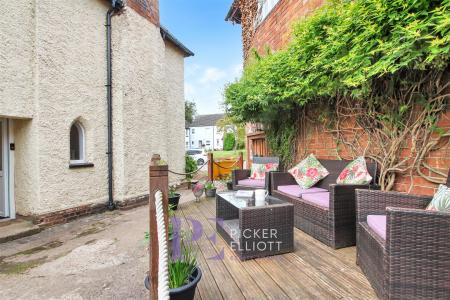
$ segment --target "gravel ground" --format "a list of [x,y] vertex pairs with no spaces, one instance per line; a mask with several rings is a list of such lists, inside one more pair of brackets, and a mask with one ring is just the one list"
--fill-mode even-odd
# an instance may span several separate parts
[[[144,241],[144,232],[148,230],[148,205],[128,211],[115,211],[91,216],[45,230],[35,235],[6,243],[0,245],[0,299],[148,299],[148,294],[143,284],[144,278],[148,268],[148,256],[147,247]],[[182,202],[192,199],[191,192],[183,191]]]

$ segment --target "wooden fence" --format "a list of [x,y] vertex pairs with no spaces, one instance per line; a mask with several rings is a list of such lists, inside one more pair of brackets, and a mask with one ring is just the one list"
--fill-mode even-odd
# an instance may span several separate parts
[[252,157],[257,156],[263,157],[270,156],[270,152],[267,144],[265,132],[259,131],[258,132],[252,133],[247,134],[247,168],[250,168],[252,163]]
[[212,151],[208,155],[208,180],[212,181],[217,180],[222,180],[231,177],[232,169],[243,169],[243,152],[240,152],[238,158],[231,158],[215,160]]

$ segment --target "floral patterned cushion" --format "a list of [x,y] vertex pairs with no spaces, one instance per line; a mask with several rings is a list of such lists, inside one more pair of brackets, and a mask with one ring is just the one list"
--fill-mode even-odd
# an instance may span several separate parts
[[365,159],[361,156],[356,159],[348,164],[340,174],[337,180],[337,184],[369,184],[372,180],[372,178],[368,171]]
[[258,164],[253,163],[251,167],[251,174],[250,178],[253,179],[265,179],[265,176],[266,172],[273,171],[277,171],[278,169],[278,163],[274,163]]
[[445,211],[450,212],[450,188],[446,186],[441,184],[438,189],[432,200],[426,209],[428,210],[441,211]]
[[288,171],[295,179],[298,185],[302,188],[307,189],[311,187],[317,183],[317,182],[326,177],[330,173],[320,163],[313,154],[311,154],[291,169]]

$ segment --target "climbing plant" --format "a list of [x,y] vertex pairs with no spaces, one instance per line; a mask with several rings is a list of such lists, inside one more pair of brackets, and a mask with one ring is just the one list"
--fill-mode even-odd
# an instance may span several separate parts
[[[430,152],[448,145],[449,132],[437,127],[438,121],[449,106],[450,12],[450,0],[335,0],[318,10],[313,14],[293,27],[292,41],[285,49],[262,57],[257,54],[248,62],[241,79],[227,86],[225,93],[228,110],[233,118],[241,122],[258,122],[264,125],[272,151],[281,156],[286,165],[291,163],[302,143],[297,137],[304,138],[305,126],[321,126],[335,137],[337,144],[350,148],[354,155],[365,155],[378,162],[380,169],[380,183],[386,191],[392,188],[397,174],[411,174],[415,172],[431,182],[443,182],[444,174],[426,164],[426,158]],[[402,148],[409,146],[410,155],[402,155]],[[429,171],[424,174],[423,167]]]

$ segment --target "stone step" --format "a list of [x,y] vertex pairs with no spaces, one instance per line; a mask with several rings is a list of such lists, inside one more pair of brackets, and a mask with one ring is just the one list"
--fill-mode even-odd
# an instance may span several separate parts
[[21,219],[15,220],[2,220],[0,223],[0,243],[4,243],[10,241],[28,236],[35,234],[43,230],[38,226],[34,224],[30,221]]

